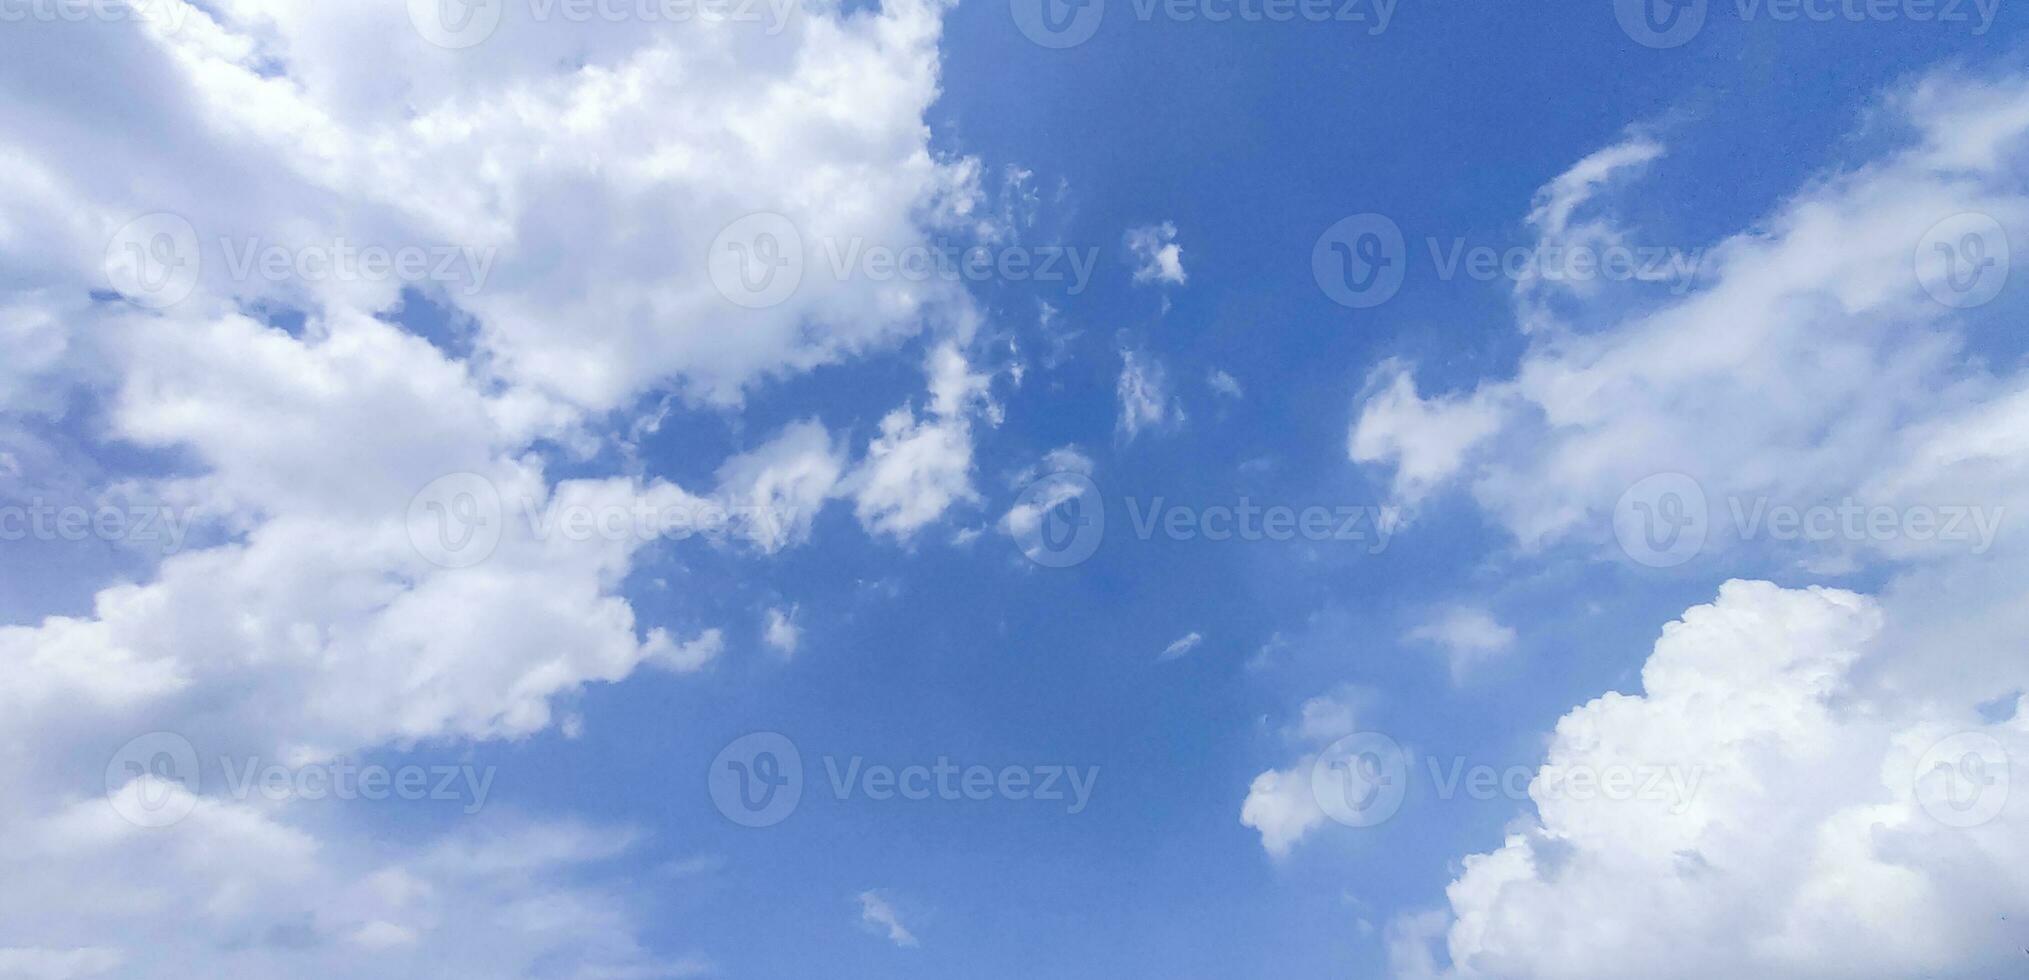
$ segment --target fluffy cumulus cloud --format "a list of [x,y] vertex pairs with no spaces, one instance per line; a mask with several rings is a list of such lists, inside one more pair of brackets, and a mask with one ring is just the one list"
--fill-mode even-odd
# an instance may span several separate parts
[[[1849,592],[1736,581],[1665,629],[1642,673],[1642,694],[1605,696],[1568,713],[1557,725],[1544,768],[1529,788],[1537,811],[1496,850],[1468,857],[1447,892],[1453,918],[1440,936],[1453,975],[1498,977],[1709,976],[1979,976],[2015,968],[2022,953],[2002,913],[2029,897],[2029,857],[2018,820],[1978,809],[2006,790],[1974,779],[2005,779],[2000,762],[2029,748],[2029,721],[1985,722],[1968,707],[1948,712],[1871,689],[1858,674],[1868,658],[1879,657],[1884,613],[1878,602]],[[1652,793],[1642,791],[1650,773],[1665,774]],[[1583,792],[1574,781],[1583,772],[1598,780]]]
[[1133,228],[1126,233],[1125,242],[1134,263],[1133,279],[1137,283],[1161,283],[1179,285],[1185,284],[1187,276],[1182,264],[1182,248],[1176,241],[1177,229],[1173,222],[1167,221],[1157,224]]
[[[1943,74],[1892,92],[1875,120],[1894,148],[1810,182],[1753,226],[1706,249],[1704,278],[1682,295],[1639,282],[1581,297],[1517,296],[1532,344],[1512,377],[1453,393],[1419,394],[1412,364],[1384,364],[1369,385],[1350,439],[1354,459],[1393,470],[1395,495],[1408,505],[1460,488],[1528,553],[1579,551],[1721,578],[1720,568],[1771,567],[1803,580],[1866,566],[1872,593],[1733,580],[1661,632],[1634,692],[1604,694],[1559,720],[1524,814],[1490,850],[1465,857],[1441,908],[1399,917],[1385,937],[1398,975],[1480,977],[1988,977],[2020,969],[2023,945],[2005,917],[2029,896],[2020,794],[2008,793],[2009,763],[2029,749],[2020,699],[2029,541],[2004,518],[1978,533],[1979,515],[1946,517],[1954,506],[2012,519],[2029,501],[2029,377],[1970,352],[1993,319],[2019,320],[2018,301],[1941,267],[1937,242],[1962,248],[1967,234],[2029,241],[2029,82]],[[1532,221],[1546,237],[1613,239],[1625,233],[1600,208],[1665,150],[1639,136],[1590,158],[1541,193]],[[1665,515],[1703,537],[1702,548],[1661,561],[1649,541],[1617,534],[1631,512],[1653,519],[1658,502],[1699,508]],[[1831,502],[1821,533],[1778,535],[1757,512]],[[1641,483],[1668,473],[1674,501],[1642,497]],[[1843,501],[1873,522],[1844,523]]]
[[1253,780],[1241,808],[1241,823],[1257,831],[1268,854],[1278,859],[1287,857],[1306,836],[1325,825],[1329,819],[1316,794],[1314,775],[1321,762],[1326,768],[1345,757],[1346,747],[1337,743],[1357,731],[1357,717],[1371,699],[1367,691],[1354,687],[1343,687],[1306,700],[1299,708],[1296,719],[1282,732],[1287,741],[1302,748],[1298,758],[1287,768],[1264,771]]
[[[721,631],[696,622],[643,623],[620,588],[650,550],[716,546],[760,555],[803,542],[825,501],[851,495],[868,527],[902,536],[969,498],[971,419],[995,412],[962,356],[979,316],[956,285],[836,273],[825,249],[850,240],[906,245],[980,231],[976,163],[932,152],[922,114],[936,97],[942,4],[907,1],[852,13],[828,3],[771,6],[782,22],[542,22],[512,3],[489,35],[446,36],[411,18],[429,4],[170,3],[142,17],[22,24],[0,34],[0,82],[23,95],[0,107],[0,335],[11,353],[0,370],[7,489],[27,495],[67,482],[192,516],[185,546],[65,612],[0,628],[0,733],[8,878],[39,883],[0,899],[0,970],[47,976],[111,974],[436,975],[451,960],[482,974],[673,975],[697,967],[640,949],[626,901],[583,882],[625,834],[538,821],[394,848],[317,807],[256,805],[201,790],[175,828],[135,828],[106,804],[105,759],[136,733],[175,731],[210,752],[307,764],[377,747],[451,746],[542,732],[585,684],[619,681],[644,665],[682,673],[705,669],[725,647]],[[932,333],[928,414],[900,408],[854,466],[844,440],[813,419],[792,423],[718,468],[714,486],[687,489],[653,474],[587,475],[617,418],[651,395],[729,407],[769,380],[897,345]],[[176,794],[144,765],[117,793]]]

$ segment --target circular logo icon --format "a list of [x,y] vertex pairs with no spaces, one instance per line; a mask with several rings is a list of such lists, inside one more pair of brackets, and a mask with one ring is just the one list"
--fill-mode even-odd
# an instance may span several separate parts
[[2000,742],[1988,734],[1965,731],[1939,740],[1919,759],[1915,774],[1915,791],[1919,804],[1931,817],[1953,828],[1969,828],[1984,824],[1999,816],[2008,798],[2010,786],[2010,758]]
[[1335,821],[1351,827],[1371,827],[1387,821],[1398,811],[1406,796],[1409,777],[1409,760],[1399,745],[1386,734],[1362,732],[1344,737],[1328,746],[1312,763],[1311,789],[1318,806]]
[[133,302],[152,309],[165,309],[182,301],[194,291],[199,279],[201,256],[195,227],[180,215],[160,211],[136,218],[121,227],[107,244],[103,271],[110,286]]
[[447,49],[463,49],[475,46],[489,39],[500,25],[506,0],[408,0],[409,17],[416,31],[429,43]]
[[1616,17],[1622,29],[1631,39],[1644,46],[1656,49],[1671,49],[1687,43],[1700,31],[1707,15],[1707,0],[1615,0]]
[[410,541],[419,554],[432,563],[445,568],[461,568],[475,565],[489,557],[498,545],[504,528],[503,504],[494,483],[478,474],[463,471],[435,479],[412,498],[407,511],[406,523]]
[[711,244],[707,264],[711,280],[721,295],[732,303],[750,309],[768,308],[787,300],[799,286],[804,270],[805,256],[801,234],[792,220],[775,212],[756,212],[735,220],[720,231]]
[[1064,49],[1082,44],[1095,34],[1104,16],[1104,0],[1010,0],[1011,14],[1020,32],[1032,42],[1045,48]]
[[1391,218],[1375,213],[1364,213],[1345,218],[1330,226],[1315,242],[1311,261],[1315,280],[1326,295],[1341,305],[1358,309],[1375,307],[1392,298],[1403,285],[1407,253],[1401,229]]
[[716,755],[707,776],[708,791],[716,807],[727,819],[744,827],[761,828],[779,824],[791,815],[800,802],[803,784],[802,762],[797,748],[786,736],[775,732],[756,732],[736,738]]
[[196,750],[187,738],[172,732],[153,732],[128,741],[109,761],[105,771],[107,797],[115,812],[130,823],[147,828],[162,828],[180,822],[195,809],[199,784],[199,766]]
[[1706,496],[1696,479],[1681,473],[1658,473],[1637,482],[1621,495],[1616,505],[1613,520],[1614,533],[1622,551],[1639,564],[1654,568],[1677,567],[1700,553],[1709,531],[1709,511]]
[[1079,565],[1094,554],[1104,537],[1105,509],[1097,486],[1087,475],[1076,472],[1056,472],[1038,478],[1025,487],[1007,516],[1009,532],[1028,560],[1045,567],[1061,568]]
[[2011,247],[2004,229],[1990,216],[1978,213],[1960,213],[1935,224],[1925,233],[1913,254],[1917,279],[1929,295],[1946,306],[1962,309],[1978,307],[1992,301],[2007,283],[2011,264]]

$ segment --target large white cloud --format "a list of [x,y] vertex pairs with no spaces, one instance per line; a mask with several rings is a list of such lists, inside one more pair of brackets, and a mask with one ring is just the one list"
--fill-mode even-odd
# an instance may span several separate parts
[[[465,830],[436,845],[377,849],[364,827],[313,806],[254,807],[207,789],[181,824],[151,831],[122,822],[105,800],[107,755],[140,732],[173,730],[210,752],[303,765],[374,747],[425,748],[536,733],[586,684],[619,680],[644,665],[695,672],[722,653],[725,637],[677,605],[645,623],[620,592],[644,549],[719,547],[765,552],[801,542],[848,469],[841,443],[814,420],[789,425],[695,493],[651,474],[553,480],[550,470],[595,459],[619,415],[651,393],[734,407],[755,384],[932,333],[940,353],[930,369],[936,466],[878,465],[877,527],[898,532],[928,523],[969,492],[970,418],[984,399],[961,354],[978,316],[961,287],[836,266],[840,251],[980,233],[976,162],[932,153],[923,113],[936,98],[942,3],[906,1],[851,13],[830,2],[773,6],[779,22],[543,20],[516,3],[484,43],[460,51],[427,42],[402,0],[336,5],[164,0],[143,16],[16,24],[0,34],[0,137],[0,409],[9,491],[71,484],[197,515],[186,546],[124,581],[101,582],[87,609],[0,627],[1,693],[8,879],[38,884],[0,895],[0,967],[40,974],[351,974],[369,949],[376,975],[518,975],[538,968],[596,975],[675,975],[695,967],[642,951],[624,902],[563,872],[609,853],[585,846],[475,869]],[[801,278],[761,303],[711,270],[721,231],[756,211],[780,216]],[[429,340],[396,324],[409,287],[443,310]],[[431,263],[398,275],[370,268],[365,250],[421,254]],[[42,436],[79,404],[89,410],[87,445]],[[138,877],[139,853],[173,858]]]
[[[1414,505],[1460,485],[1530,553],[1613,552],[1617,502],[1654,473],[1686,474],[1709,501],[1705,552],[1670,575],[1720,575],[1725,568],[1774,566],[1808,576],[1866,567],[1883,583],[1875,595],[1737,581],[1663,631],[1635,693],[1609,693],[1562,718],[1531,792],[1534,805],[1497,849],[1467,857],[1442,909],[1401,916],[1387,936],[1397,974],[1501,977],[1988,977],[2017,968],[2022,947],[2004,917],[2029,894],[2021,801],[2006,795],[2007,762],[2029,750],[2029,726],[2015,705],[2029,678],[2020,661],[2029,542],[2012,523],[2025,505],[2029,378],[1970,354],[1969,332],[2019,309],[2010,292],[1973,298],[1939,286],[1930,247],[1941,226],[1962,250],[1966,214],[2029,242],[2029,83],[1938,74],[1891,96],[1878,124],[1905,137],[1900,149],[1810,182],[1753,227],[1713,245],[1697,287],[1678,297],[1638,285],[1577,295],[1518,289],[1517,307],[1533,338],[1513,377],[1459,392],[1419,395],[1411,366],[1390,362],[1376,374],[1349,441],[1356,461],[1393,466],[1395,495]],[[1597,212],[1602,194],[1663,154],[1659,143],[1640,136],[1589,159],[1540,194],[1534,223],[1546,236],[1617,242],[1631,233]],[[1836,508],[1847,501],[1893,516],[1893,528],[1778,540],[1744,522],[1755,501]],[[1690,795],[1612,799],[1560,790],[1561,774],[1619,766],[1700,774]],[[2000,520],[1985,539],[1949,538],[1904,521],[1909,515],[1969,504]]]

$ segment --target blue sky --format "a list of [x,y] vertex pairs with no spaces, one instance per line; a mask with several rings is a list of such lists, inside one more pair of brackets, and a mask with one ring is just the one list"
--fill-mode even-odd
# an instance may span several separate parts
[[[1075,977],[1985,976],[2016,967],[2029,865],[2005,779],[2024,727],[2019,505],[2029,507],[2022,283],[2005,250],[2029,241],[2029,99],[2019,10],[1963,4],[1958,22],[1806,16],[1712,0],[1683,44],[1645,45],[1608,4],[1403,3],[1375,21],[1187,22],[1111,0],[1089,41],[1053,49],[1017,29],[1023,3],[812,4],[770,28],[491,0],[476,33],[448,33],[428,3],[307,11],[261,2],[156,2],[65,18],[28,3],[0,31],[0,329],[13,355],[0,374],[0,654],[15,675],[0,771],[23,790],[0,814],[22,847],[0,906],[0,977],[157,975]],[[1091,260],[1090,282],[1022,275],[924,282],[824,265],[840,248],[924,245]],[[1402,235],[1400,291],[1359,309],[1334,301],[1313,269],[1335,222],[1374,214]],[[1676,256],[1691,278],[1569,284],[1445,272],[1445,253]],[[833,773],[976,765],[1085,790],[1071,798],[890,799]],[[1105,514],[1091,554],[1057,568],[1024,543],[1051,475],[1076,477]],[[305,792],[335,761],[487,779],[452,799]],[[1136,527],[1152,511],[1201,528],[1241,505],[1330,513],[1332,531],[1219,541]],[[1680,562],[1627,536],[1658,475],[1693,489],[1702,549]],[[574,501],[593,515],[736,513],[721,534],[571,533],[527,520]],[[750,734],[801,764],[795,805],[759,816],[724,794],[758,770]],[[1558,796],[1557,777],[1622,769],[1699,786],[1667,800]],[[334,241],[445,258],[452,276],[330,269]],[[1393,773],[1382,810],[1352,821],[1329,798],[1341,763]],[[798,286],[762,300],[732,282],[764,248],[799,242]],[[37,523],[63,508],[189,522],[181,538]],[[1782,531],[1852,501],[1886,530]],[[234,789],[244,766],[277,768],[275,795]],[[244,250],[275,250],[279,272],[233,271]],[[1478,768],[1496,782],[1482,794],[1442,779]],[[1958,513],[1965,534],[1916,529]]]

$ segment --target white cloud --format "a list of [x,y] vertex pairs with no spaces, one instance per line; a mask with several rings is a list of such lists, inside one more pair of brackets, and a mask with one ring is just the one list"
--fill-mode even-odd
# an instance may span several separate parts
[[1183,423],[1184,415],[1181,405],[1172,399],[1169,389],[1167,373],[1161,364],[1145,353],[1125,348],[1121,353],[1123,366],[1115,388],[1119,403],[1118,430],[1130,441],[1145,430],[1158,430]]
[[916,418],[908,408],[894,410],[882,419],[879,432],[850,480],[857,517],[867,530],[905,539],[942,516],[952,505],[979,499],[971,484],[972,452],[969,429],[962,420]]
[[1256,776],[1251,783],[1241,811],[1241,823],[1259,831],[1264,849],[1273,857],[1282,859],[1311,831],[1324,823],[1327,818],[1314,796],[1311,782],[1312,770],[1318,757],[1306,754],[1287,769],[1266,771]]
[[[1875,601],[1836,589],[1785,590],[1766,583],[1729,582],[1712,605],[1696,607],[1665,629],[1643,671],[1641,695],[1610,694],[1574,710],[1558,723],[1543,771],[1530,786],[1536,812],[1494,852],[1465,858],[1463,874],[1447,889],[1452,916],[1443,944],[1457,976],[1825,976],[1988,975],[2020,960],[2000,914],[2029,893],[2029,856],[2014,817],[1962,828],[1936,818],[1951,811],[1921,764],[1927,749],[1957,731],[1995,738],[2012,755],[2029,748],[2029,722],[1981,723],[1969,712],[1900,699],[1857,676],[1865,659],[1898,653],[1878,646],[1884,615]],[[1560,791],[1553,774],[1618,770],[1672,773],[1653,796]]]
[[[1409,504],[1445,484],[1461,483],[1528,549],[1573,536],[1597,546],[1610,540],[1610,515],[1618,497],[1641,478],[1666,471],[1689,474],[1713,502],[1712,546],[1736,539],[1726,499],[1835,500],[1879,486],[1885,458],[1893,472],[1936,450],[1912,443],[1979,411],[1996,412],[2023,386],[1961,356],[1956,311],[1929,297],[1911,266],[1918,244],[1938,221],[1967,211],[1990,215],[2005,228],[2029,229],[2029,198],[2017,192],[2024,127],[2012,106],[2025,97],[2022,82],[1926,84],[1931,115],[1909,118],[1916,142],[1875,162],[1812,182],[1767,218],[1707,249],[1702,287],[1677,299],[1634,292],[1603,294],[1594,307],[1608,312],[1611,330],[1538,333],[1512,380],[1487,381],[1470,392],[1436,398],[1420,397],[1405,365],[1385,364],[1365,396],[1350,438],[1355,460],[1393,466],[1396,497]],[[1938,155],[1989,161],[1989,169],[1941,170]],[[1980,151],[1961,142],[1979,132],[1993,144]],[[1966,127],[1947,132],[1938,121],[1950,117]]]
[[792,607],[786,611],[780,608],[771,608],[766,611],[763,638],[765,643],[786,657],[794,654],[799,648],[803,630],[795,621],[796,609]]
[[70,980],[103,975],[119,967],[125,959],[117,950],[105,947],[81,947],[66,949],[54,949],[38,947],[0,947],[0,977],[17,978],[24,980]]
[[1470,451],[1499,430],[1504,418],[1492,400],[1477,395],[1423,399],[1403,363],[1392,359],[1375,369],[1359,415],[1349,435],[1349,455],[1354,461],[1368,463],[1386,460],[1394,464],[1393,493],[1397,501],[1406,506],[1414,504],[1456,474]]
[[898,913],[889,901],[872,889],[859,894],[858,899],[863,923],[881,932],[898,947],[913,948],[919,945],[917,938],[902,924]]
[[1186,282],[1186,274],[1181,262],[1181,248],[1175,241],[1177,230],[1173,222],[1166,221],[1159,224],[1131,228],[1126,234],[1126,244],[1136,264],[1133,278],[1136,283],[1160,282],[1181,285]]
[[1467,606],[1452,606],[1438,611],[1431,620],[1413,628],[1407,634],[1408,639],[1435,645],[1445,653],[1454,682],[1462,682],[1475,668],[1511,651],[1517,639],[1515,630],[1496,621],[1487,610]]
[[1244,397],[1244,391],[1239,381],[1231,374],[1221,369],[1214,369],[1207,375],[1207,382],[1214,392],[1222,396],[1238,399]]
[[[2018,759],[2029,745],[2019,638],[2028,626],[2024,540],[2004,523],[1988,550],[1926,534],[1852,535],[1789,544],[1747,539],[1728,501],[1858,502],[1891,510],[1971,502],[2006,513],[2025,506],[2029,382],[1966,353],[1971,320],[1923,287],[1919,243],[1940,220],[1969,211],[1991,216],[2016,241],[2028,240],[2029,84],[1937,75],[1889,98],[1884,116],[1906,127],[1906,145],[1808,183],[1767,217],[1708,250],[1713,275],[1678,299],[1601,290],[1590,308],[1608,328],[1575,332],[1545,319],[1513,378],[1440,400],[1421,399],[1393,373],[1354,426],[1377,433],[1363,458],[1392,462],[1405,498],[1456,481],[1527,550],[1610,542],[1614,501],[1640,478],[1667,471],[1691,475],[1710,503],[1707,553],[1686,574],[1774,557],[1779,568],[1865,568],[1885,580],[1877,596],[1736,581],[1665,628],[1643,670],[1640,693],[1611,692],[1570,711],[1557,725],[1525,813],[1497,848],[1465,858],[1441,913],[1408,916],[1389,931],[1397,975],[1408,977],[1994,976],[2016,968],[2022,952],[2002,917],[2029,896],[2021,809],[1992,790],[2006,763],[1966,751],[1967,738]],[[1593,176],[1544,192],[1540,225],[1595,202],[1606,178],[1655,156],[1646,149],[1587,167]],[[1447,451],[1419,458],[1407,423],[1467,407],[1493,421]],[[1661,797],[1614,798],[1576,792],[1569,773],[1637,769],[1664,774]],[[2005,293],[1978,316],[2015,319],[2020,309]],[[2005,722],[1976,708],[1999,700],[2017,709]]]
[[1305,742],[1320,744],[1332,741],[1354,733],[1357,729],[1356,719],[1359,708],[1370,699],[1370,694],[1358,688],[1347,686],[1334,691],[1307,699],[1299,708],[1298,722],[1289,732],[1290,736]]
[[1170,643],[1157,657],[1157,662],[1164,662],[1182,658],[1196,649],[1203,641],[1204,637],[1198,631],[1192,631]]
[[[977,162],[934,153],[922,114],[936,99],[942,4],[906,0],[848,14],[835,4],[801,5],[777,33],[671,23],[539,22],[511,3],[500,31],[478,50],[451,53],[424,43],[399,5],[296,5],[235,0],[182,11],[183,28],[103,19],[0,35],[0,83],[24,95],[0,108],[0,334],[10,349],[0,382],[7,412],[52,418],[80,391],[104,405],[94,436],[154,454],[171,469],[104,477],[199,515],[189,546],[128,581],[103,583],[86,612],[0,628],[0,734],[36,753],[0,753],[5,876],[38,888],[0,894],[0,964],[36,973],[319,975],[431,976],[451,961],[477,975],[689,973],[697,966],[641,949],[629,904],[584,882],[608,849],[471,868],[451,850],[405,849],[317,808],[250,806],[206,793],[185,823],[142,839],[97,797],[107,752],[139,731],[179,731],[210,751],[299,763],[367,749],[454,751],[469,740],[529,737],[588,684],[621,680],[643,665],[694,672],[723,650],[719,630],[642,622],[620,591],[646,549],[704,547],[643,532],[572,534],[553,514],[694,514],[732,502],[794,512],[780,524],[735,525],[763,552],[796,544],[843,481],[844,454],[816,421],[794,422],[763,447],[726,462],[710,496],[652,477],[551,477],[590,468],[618,412],[664,391],[688,402],[736,405],[754,385],[934,333],[931,347],[962,347],[979,318],[960,286],[819,275],[823,242],[861,239],[900,248],[977,224]],[[897,532],[969,494],[967,414],[995,412],[946,357],[933,375],[931,420],[890,429],[858,485],[864,520]],[[385,319],[406,300],[393,277],[268,276],[236,267],[255,244],[280,248],[440,249],[480,280],[412,282],[451,336],[430,343]],[[799,287],[779,304],[753,310],[727,301],[706,271],[718,230],[755,210],[785,214],[811,258]],[[131,218],[172,212],[197,232],[190,296],[161,310],[88,296],[107,287],[107,245]],[[451,473],[473,473],[471,500],[497,496],[492,553],[466,568],[434,565],[409,510],[420,489]],[[301,327],[284,331],[241,313],[265,308],[302,312]],[[75,105],[99,106],[101,126],[75,127]],[[65,56],[44,50],[60,27]]]
[[1371,693],[1355,686],[1347,685],[1306,700],[1299,708],[1297,720],[1283,731],[1288,738],[1310,747],[1287,768],[1262,772],[1252,780],[1241,810],[1241,823],[1258,831],[1264,848],[1272,858],[1283,859],[1311,832],[1328,822],[1315,794],[1312,775],[1325,751],[1319,748],[1356,732],[1358,712],[1371,701]]
[[956,348],[946,344],[932,351],[925,367],[931,397],[929,417],[920,419],[911,405],[896,409],[881,419],[879,435],[872,439],[863,459],[846,478],[841,489],[853,496],[857,518],[867,530],[906,541],[958,503],[976,504],[980,499],[972,483],[973,449],[970,413],[983,412],[990,423],[998,423],[999,410],[988,397],[988,377],[971,373],[968,364]]
[[813,419],[790,424],[765,445],[726,461],[718,470],[719,497],[725,501],[737,523],[758,548],[769,553],[808,540],[813,521],[842,478],[845,455],[822,424]]

